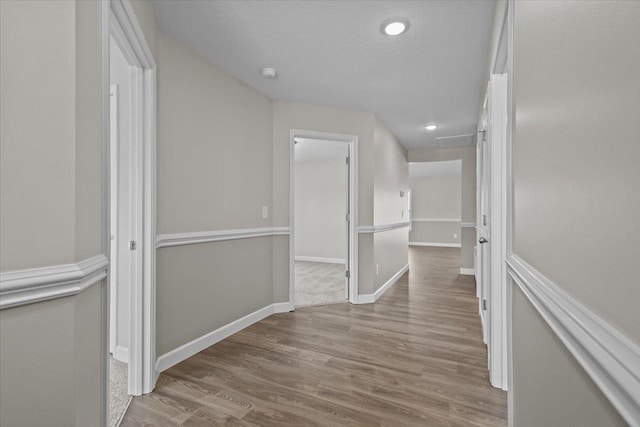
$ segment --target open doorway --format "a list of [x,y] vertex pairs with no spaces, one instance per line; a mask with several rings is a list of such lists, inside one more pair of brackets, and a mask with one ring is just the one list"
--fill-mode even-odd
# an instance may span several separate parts
[[313,131],[291,130],[290,137],[290,298],[291,308],[347,302],[357,303],[357,237],[357,136]]
[[409,163],[410,212],[410,224],[409,246],[417,246],[451,248],[461,248],[462,184],[461,176],[462,160],[452,160],[450,161],[415,162]]
[[110,165],[110,261],[109,280],[110,297],[109,360],[109,426],[116,426],[130,402],[131,396],[129,390],[129,350],[131,346],[131,302],[132,290],[135,283],[134,271],[141,269],[134,254],[133,248],[135,239],[133,235],[137,223],[134,205],[136,187],[135,146],[138,140],[134,130],[138,127],[135,122],[136,116],[133,103],[136,80],[136,71],[134,66],[130,64],[122,50],[112,36],[110,40],[110,145],[109,149]]
[[331,141],[306,138],[296,138],[295,143],[295,231],[295,306],[300,307],[347,302],[349,293],[348,288],[348,234],[349,148],[347,143],[339,141]]
[[118,425],[131,397],[150,392],[154,387],[157,376],[155,372],[155,180],[155,61],[130,4],[121,0],[112,0],[103,4],[103,79],[102,83],[103,103],[104,176],[103,183],[103,236],[106,251],[109,255],[108,295],[103,334],[104,409],[103,414],[106,425]]

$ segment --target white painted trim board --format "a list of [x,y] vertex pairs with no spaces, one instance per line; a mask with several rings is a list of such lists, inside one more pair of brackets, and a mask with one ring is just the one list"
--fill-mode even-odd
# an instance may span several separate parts
[[394,223],[378,225],[370,226],[362,226],[358,227],[358,233],[364,233],[362,234],[372,233],[376,233],[409,227],[411,222],[400,222],[398,223]]
[[206,243],[213,242],[251,238],[280,235],[289,235],[290,231],[289,227],[266,227],[262,228],[229,229],[221,230],[206,231],[179,233],[165,234],[158,235],[156,239],[156,248],[162,248],[185,245]]
[[9,308],[78,294],[94,284],[106,278],[107,273],[108,261],[104,255],[98,255],[73,264],[68,264],[39,268],[12,271],[0,273],[0,310]]
[[308,262],[328,263],[333,264],[346,264],[346,259],[330,258],[318,257],[302,256],[295,256],[295,261]]
[[516,255],[511,254],[507,259],[508,272],[523,293],[600,389],[627,422],[633,426],[640,426],[640,348],[611,325],[574,299],[558,286]]
[[412,218],[411,221],[414,222],[443,222],[460,223],[462,219],[458,218]]
[[461,248],[461,243],[449,243],[429,242],[409,242],[409,246],[413,246],[434,247],[455,248]]
[[215,344],[257,322],[264,319],[273,314],[293,311],[293,307],[289,302],[283,303],[275,303],[257,310],[202,336],[187,343],[158,357],[155,369],[158,374],[181,362],[203,350]]
[[409,263],[403,267],[397,272],[382,286],[378,290],[371,294],[364,294],[358,296],[358,304],[364,304],[373,303],[379,299],[390,287],[396,283],[398,279],[409,270]]
[[459,271],[461,275],[471,275],[475,276],[475,269],[471,268],[460,268],[460,270]]

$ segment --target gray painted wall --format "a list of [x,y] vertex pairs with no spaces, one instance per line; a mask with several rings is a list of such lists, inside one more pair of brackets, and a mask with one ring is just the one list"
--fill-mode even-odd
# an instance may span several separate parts
[[[376,118],[374,125],[375,164],[373,177],[374,181],[374,225],[380,225],[404,222],[408,222],[408,167],[406,151],[380,121]],[[373,239],[374,263],[374,291],[378,290],[392,277],[408,264],[408,227],[374,234]]]
[[[462,222],[471,223],[475,223],[476,213],[476,146],[471,147],[438,149],[429,149],[409,152],[408,157],[409,162],[423,162],[434,161],[455,160],[460,159],[462,163],[461,186],[461,210]],[[474,252],[476,233],[475,228],[461,228],[461,268],[474,268]]]
[[[339,157],[324,159],[296,162],[295,169],[295,256],[327,258],[346,260],[347,250],[347,229],[345,216],[348,209],[347,202],[348,187],[346,158],[348,154],[348,144],[337,144],[336,148]],[[314,142],[319,145],[324,142]]]
[[[640,180],[640,122],[637,115],[640,110],[640,2],[608,2],[533,1],[515,3],[514,38],[514,98],[516,109],[513,161],[514,195],[514,252],[580,302],[636,343],[640,343],[638,312],[640,297],[636,270],[640,260],[640,192],[637,187]],[[514,346],[514,422],[518,426],[561,425],[599,426],[624,424],[598,389],[550,330],[537,316],[524,296],[514,291],[513,304]]]
[[[428,243],[461,244],[461,231],[460,227],[461,211],[461,176],[435,176],[408,180],[411,191],[412,209],[412,229],[409,235],[409,242]],[[432,221],[420,221],[420,219],[443,219],[456,220],[452,222]]]
[[[158,234],[169,233],[248,228],[271,227],[272,219],[262,219],[262,206],[271,206],[272,180],[271,152],[273,114],[271,100],[161,32],[158,39],[160,69],[158,83]],[[273,302],[271,237],[237,240],[159,249],[157,256],[157,333],[156,350],[158,356]]]
[[[101,254],[101,4],[96,2],[50,1],[27,2],[0,1],[0,89],[2,93],[0,143],[0,247],[1,271],[7,271],[72,263]],[[0,424],[10,426],[48,426],[99,425],[102,409],[101,357],[102,297],[102,281],[78,295],[0,311]]]

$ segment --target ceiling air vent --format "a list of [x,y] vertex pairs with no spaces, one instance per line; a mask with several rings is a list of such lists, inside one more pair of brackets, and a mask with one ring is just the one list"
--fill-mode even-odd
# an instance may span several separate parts
[[438,148],[446,148],[461,147],[472,146],[476,143],[475,134],[465,134],[463,135],[458,135],[442,137],[436,137],[435,140]]

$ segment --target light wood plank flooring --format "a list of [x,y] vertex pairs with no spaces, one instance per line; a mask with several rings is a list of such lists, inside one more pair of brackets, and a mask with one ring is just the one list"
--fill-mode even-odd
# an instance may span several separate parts
[[340,304],[299,309],[295,312],[274,315],[209,348],[163,373],[154,392],[134,399],[121,425],[127,426],[209,426],[213,425],[256,426],[506,426],[507,394],[489,386],[485,349],[483,345],[472,276],[458,276],[460,249],[410,248],[410,270],[376,304],[362,305]]

